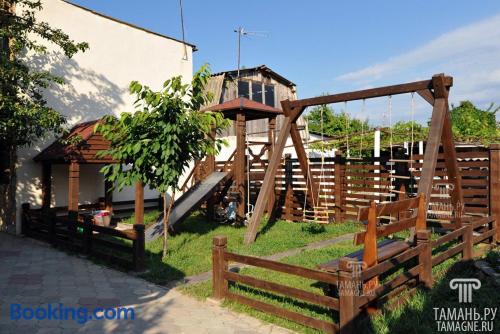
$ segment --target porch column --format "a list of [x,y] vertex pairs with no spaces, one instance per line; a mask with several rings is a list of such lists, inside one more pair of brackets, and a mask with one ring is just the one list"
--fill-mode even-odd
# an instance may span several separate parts
[[51,203],[51,183],[52,171],[52,167],[51,163],[45,161],[42,165],[42,176],[41,180],[42,184],[42,211],[46,211],[51,208],[50,207]]
[[134,224],[144,224],[144,190],[143,185],[141,181],[137,181],[135,185],[135,207],[134,214],[135,220]]
[[243,219],[245,216],[246,191],[245,182],[245,168],[246,170],[245,161],[245,155],[246,145],[245,141],[246,127],[246,123],[245,114],[241,111],[237,114],[236,125],[236,149],[235,164],[234,173],[236,184],[236,192],[238,193],[237,216],[239,219]]
[[113,188],[113,182],[106,180],[104,182],[104,196],[105,210],[107,210],[111,212],[113,211],[113,203],[112,205],[113,197],[113,191],[112,186]]
[[[270,144],[268,151],[268,164],[271,159],[273,154],[273,153],[275,141],[276,119],[276,117],[270,117],[268,120],[268,141]],[[270,193],[269,199],[268,202],[267,211],[268,215],[271,215],[273,211],[275,202],[275,187],[273,187],[273,189]],[[274,179],[273,182],[275,182]]]
[[69,165],[69,184],[68,197],[69,195],[68,202],[68,214],[70,219],[76,220],[78,216],[79,195],[80,167],[79,163],[75,161],[71,161]]

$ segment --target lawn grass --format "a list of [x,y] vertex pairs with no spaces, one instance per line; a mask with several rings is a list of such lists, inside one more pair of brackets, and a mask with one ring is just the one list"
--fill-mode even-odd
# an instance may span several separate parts
[[180,225],[178,231],[168,239],[168,257],[162,260],[162,237],[146,244],[146,259],[148,272],[141,276],[153,282],[162,284],[188,276],[197,274],[211,270],[212,244],[213,237],[217,235],[225,235],[228,239],[228,250],[247,255],[265,256],[304,246],[312,242],[329,239],[342,235],[358,231],[364,228],[358,223],[348,223],[323,225],[312,223],[292,223],[279,220],[271,224],[263,223],[259,234],[255,242],[249,245],[242,243],[247,228],[243,226],[222,225],[215,222],[210,222],[200,213],[195,213]]

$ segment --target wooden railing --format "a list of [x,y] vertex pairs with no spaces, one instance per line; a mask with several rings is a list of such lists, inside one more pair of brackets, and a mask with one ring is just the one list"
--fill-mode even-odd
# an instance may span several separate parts
[[123,268],[141,271],[145,269],[145,228],[143,224],[134,224],[131,229],[121,230],[93,224],[91,216],[85,216],[77,221],[66,216],[57,216],[55,210],[31,209],[29,203],[23,203],[22,208],[22,234],[46,241],[55,246],[62,246],[71,250],[94,256],[99,259],[118,265]]
[[[356,328],[364,314],[363,310],[370,306],[379,305],[390,299],[418,286],[432,289],[433,283],[432,268],[446,260],[461,254],[461,260],[470,260],[473,256],[473,245],[486,241],[494,243],[497,229],[495,217],[469,217],[462,220],[463,226],[450,231],[437,239],[431,241],[431,232],[427,230],[418,230],[416,234],[416,242],[405,250],[369,267],[357,258],[349,257],[340,258],[337,272],[327,272],[283,263],[260,258],[227,252],[227,239],[224,235],[213,238],[213,297],[216,301],[225,299],[240,303],[263,312],[329,333],[359,333],[360,329]],[[252,276],[230,271],[228,265],[232,262],[296,276],[323,283],[329,287],[324,295],[273,282]],[[260,289],[265,291],[270,298],[281,300],[285,297],[324,308],[332,314],[332,321],[323,320],[265,302],[261,298],[253,297],[251,293],[239,294],[235,286],[248,287],[255,291],[254,296],[261,295]],[[380,276],[386,278],[375,285],[371,284],[375,278]]]

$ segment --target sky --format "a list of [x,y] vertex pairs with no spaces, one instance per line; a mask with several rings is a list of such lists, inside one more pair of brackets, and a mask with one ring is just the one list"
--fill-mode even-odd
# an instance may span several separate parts
[[[183,0],[186,41],[195,44],[198,50],[193,56],[195,70],[205,63],[209,63],[213,72],[235,69],[237,65],[237,34],[233,31],[239,26],[258,35],[243,36],[241,52],[241,65],[247,67],[265,64],[297,85],[298,98],[302,98],[427,79],[436,73],[445,73],[454,77],[454,86],[451,91],[450,102],[455,105],[466,98],[481,107],[488,107],[490,103],[500,104],[500,1],[435,0],[431,2],[390,0],[382,1],[326,1],[256,0],[250,1],[228,0]],[[111,16],[175,38],[181,38],[181,28],[179,0],[73,0],[73,2]],[[423,122],[430,118],[430,107],[420,98],[412,99],[410,95],[392,97],[390,105],[387,98],[352,103],[332,107],[336,110],[347,110],[352,117],[367,118],[374,124],[413,119]]]

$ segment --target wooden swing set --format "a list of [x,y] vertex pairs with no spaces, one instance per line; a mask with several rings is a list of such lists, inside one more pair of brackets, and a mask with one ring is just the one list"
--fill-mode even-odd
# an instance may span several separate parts
[[[448,182],[453,185],[451,192],[451,204],[454,210],[454,221],[459,224],[464,204],[461,183],[457,162],[457,154],[454,146],[448,100],[449,91],[453,84],[453,78],[442,74],[436,74],[429,80],[419,81],[389,86],[291,101],[287,100],[281,102],[284,118],[280,132],[273,150],[273,154],[269,162],[253,212],[249,220],[249,224],[244,241],[248,244],[255,240],[263,214],[270,205],[269,201],[274,201],[274,189],[277,173],[288,136],[291,136],[297,155],[301,171],[306,181],[306,199],[315,209],[316,203],[319,203],[320,191],[319,182],[311,177],[312,173],[307,153],[300,136],[297,121],[307,107],[336,103],[377,98],[386,96],[390,98],[395,95],[412,93],[412,107],[415,92],[433,107],[428,138],[418,185],[418,192],[424,195],[424,205],[426,209],[431,196],[435,172],[440,146],[442,147]],[[391,163],[397,160],[392,158],[392,146],[391,149]],[[400,177],[393,174],[392,178]],[[341,182],[338,178],[335,182]]]

